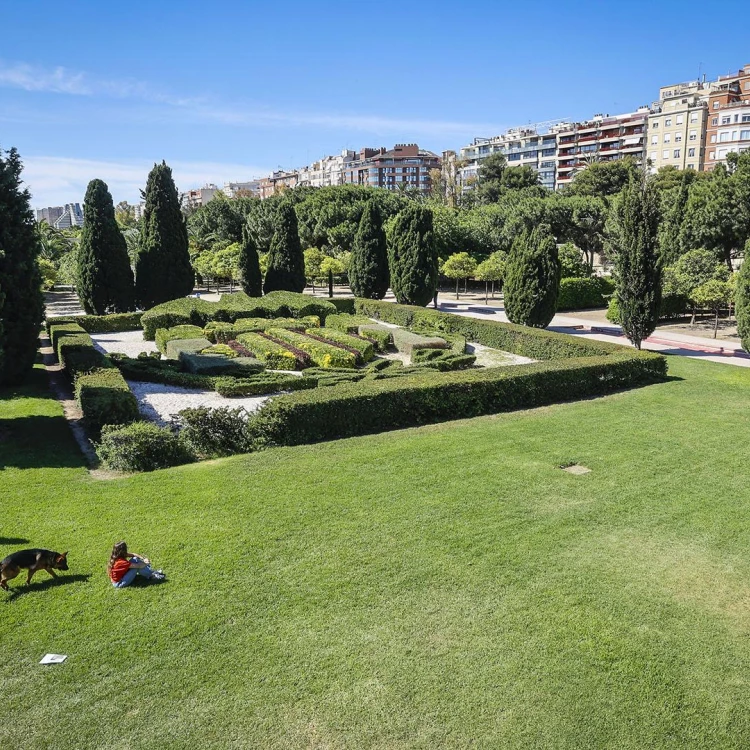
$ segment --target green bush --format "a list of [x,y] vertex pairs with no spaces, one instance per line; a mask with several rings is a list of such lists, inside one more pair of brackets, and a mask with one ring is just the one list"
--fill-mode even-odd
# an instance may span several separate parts
[[96,447],[97,455],[104,466],[112,470],[128,472],[150,471],[193,462],[196,458],[188,446],[171,429],[159,427],[152,423],[140,421],[124,426],[107,426],[103,428],[101,440]]
[[340,438],[461,418],[466,418],[592,396],[657,381],[666,375],[665,357],[648,352],[633,352],[621,348],[611,355],[530,364],[504,368],[484,368],[444,373],[422,372],[395,379],[365,380],[332,388],[321,388],[282,396],[266,404],[249,422],[249,428],[258,443],[268,445],[293,445]]
[[261,372],[265,369],[264,364],[255,358],[243,357],[229,358],[222,355],[209,355],[184,351],[182,351],[179,358],[182,365],[188,373],[201,375],[230,376],[246,377]]
[[267,372],[253,377],[243,378],[217,377],[215,381],[216,392],[225,397],[251,397],[286,391],[302,390],[316,387],[318,381],[314,378],[302,377],[280,373]]
[[563,278],[560,283],[560,289],[557,302],[557,311],[604,307],[607,303],[607,299],[614,293],[615,285],[611,279],[599,277],[591,278]]
[[[355,301],[353,297],[348,298],[331,298],[327,300],[334,305],[339,313],[353,315],[355,312]],[[327,318],[326,320],[326,327],[328,325]]]
[[402,328],[392,329],[393,342],[397,350],[405,354],[411,355],[414,350],[421,349],[448,349],[449,345],[446,340],[441,338],[424,336]]
[[305,294],[286,291],[273,291],[263,297],[264,303],[280,304],[287,309],[293,318],[301,318],[315,315],[323,324],[328,315],[337,313],[338,309],[328,300],[314,297]]
[[[679,294],[671,294],[667,295],[663,295],[661,299],[659,315],[659,319],[669,319],[681,316],[685,314],[689,305],[689,301],[686,296]],[[612,296],[609,302],[606,314],[606,319],[615,324],[620,324],[620,319],[619,306],[616,296]]]
[[218,303],[209,302],[201,299],[186,297],[159,304],[142,314],[141,321],[145,340],[154,340],[157,329],[161,328],[168,329],[180,325],[193,325],[203,328],[209,320],[213,319]]
[[285,329],[270,329],[268,333],[278,339],[290,343],[295,347],[309,354],[314,364],[324,368],[332,367],[355,368],[358,360],[356,355],[334,344],[326,344],[299,333]]
[[248,412],[243,408],[222,407],[218,408],[197,407],[181,410],[178,415],[181,427],[180,438],[187,447],[200,458],[212,458],[244,453],[252,449],[246,427]]
[[358,328],[358,335],[362,336],[375,342],[375,347],[377,351],[384,352],[393,344],[392,329],[385,326],[378,325],[371,322],[366,325],[360,325]]
[[369,341],[358,336],[349,335],[339,330],[324,327],[320,329],[309,329],[305,332],[309,335],[319,336],[333,343],[343,345],[358,351],[363,362],[370,362],[374,357],[374,345]]
[[45,322],[48,332],[51,325],[62,322],[78,323],[86,332],[92,334],[122,332],[137,330],[141,328],[142,312],[131,312],[106,315],[91,315],[73,316],[62,318],[50,318]]
[[77,323],[54,322],[49,326],[49,333],[52,346],[58,357],[61,367],[65,369],[72,379],[79,374],[105,368],[112,367],[111,363],[105,355],[96,349],[90,335]]
[[166,329],[157,329],[155,336],[155,342],[158,350],[163,354],[167,354],[167,343],[172,340],[189,339],[197,339],[203,337],[203,331],[200,327],[191,325],[181,325]]
[[345,314],[335,314],[327,317],[325,323],[325,328],[339,330],[345,333],[357,333],[360,325],[374,325],[373,321],[365,316]]
[[292,370],[301,369],[303,364],[293,351],[276,341],[267,338],[256,333],[249,332],[237,335],[237,341],[253,353],[255,357],[265,364],[269,369],[280,370]]
[[166,347],[166,358],[172,360],[177,360],[181,359],[181,355],[185,353],[196,354],[212,345],[206,338],[197,337],[195,338],[181,338],[168,341]]
[[298,318],[245,318],[237,320],[234,324],[219,322],[209,322],[204,329],[204,335],[211,340],[221,344],[235,339],[240,333],[263,331],[273,328],[285,328],[302,331],[307,328],[320,327],[320,319],[314,315]]
[[139,415],[137,402],[119,369],[110,368],[79,375],[75,381],[75,394],[83,413],[86,423],[93,431],[98,432],[106,425],[126,424],[137,419]]
[[183,372],[180,363],[176,360],[156,360],[150,357],[142,358],[131,358],[124,355],[111,355],[111,359],[120,370],[126,379],[137,381],[151,382],[203,390],[214,390],[214,378],[206,375],[196,375]]

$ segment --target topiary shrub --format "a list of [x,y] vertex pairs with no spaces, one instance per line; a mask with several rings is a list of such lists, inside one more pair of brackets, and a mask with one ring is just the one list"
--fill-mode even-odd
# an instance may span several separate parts
[[614,293],[615,287],[613,280],[602,277],[595,277],[591,278],[561,278],[557,307],[557,311],[575,310],[591,308],[599,308],[606,305],[610,296]]
[[75,394],[88,427],[95,432],[100,431],[105,425],[126,424],[138,419],[139,415],[137,401],[120,371],[115,368],[97,370],[79,375],[75,381]]
[[353,368],[357,365],[358,355],[334,343],[326,343],[315,339],[310,336],[285,329],[271,329],[267,332],[278,340],[288,343],[308,354],[316,366],[327,368],[332,367]]
[[437,349],[441,350],[448,349],[449,345],[446,340],[441,338],[424,336],[401,328],[392,329],[393,342],[397,350],[405,354],[411,355],[414,350],[419,349]]
[[124,426],[105,426],[102,430],[101,440],[96,446],[96,452],[99,459],[105,467],[115,471],[132,472],[145,472],[193,462],[196,458],[195,454],[171,429],[160,427],[152,423],[140,421]]
[[166,355],[168,342],[175,340],[194,339],[203,338],[203,329],[197,326],[189,325],[181,325],[166,329],[157,329],[155,336],[155,341],[157,348],[161,353]]
[[332,298],[327,301],[335,306],[339,313],[354,315],[355,311],[355,300],[352,296],[348,298]]
[[248,412],[242,407],[237,408],[221,407],[217,408],[197,407],[180,411],[178,417],[181,428],[180,439],[200,458],[213,458],[249,452],[252,448],[246,427]]
[[134,331],[141,328],[141,319],[143,312],[130,312],[105,315],[93,315],[67,316],[63,318],[49,318],[45,321],[48,333],[51,325],[66,323],[76,323],[87,332],[91,334]]
[[184,353],[196,354],[201,351],[211,346],[211,342],[207,338],[198,337],[189,339],[185,338],[171,340],[167,342],[166,349],[166,358],[172,360],[179,360]]

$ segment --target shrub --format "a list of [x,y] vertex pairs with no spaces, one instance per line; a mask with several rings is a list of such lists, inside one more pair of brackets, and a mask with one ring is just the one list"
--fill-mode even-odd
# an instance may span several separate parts
[[402,328],[392,329],[393,342],[397,350],[405,354],[411,355],[414,350],[419,349],[446,349],[450,347],[445,339],[420,335]]
[[157,329],[155,336],[155,342],[158,350],[163,354],[167,354],[167,343],[172,340],[189,339],[197,339],[203,337],[203,331],[200,327],[191,325],[180,325],[167,329]]
[[279,328],[288,328],[294,330],[303,330],[307,328],[320,327],[320,319],[314,315],[298,318],[247,318],[239,319],[233,324],[221,322],[209,322],[203,331],[206,337],[219,343],[227,343],[242,333],[264,331],[272,327]]
[[180,361],[185,370],[190,373],[204,375],[217,375],[246,377],[263,371],[265,367],[261,362],[254,358],[244,357],[229,358],[221,355],[208,355],[185,351],[180,354]]
[[98,432],[104,425],[119,424],[126,424],[139,418],[138,403],[118,368],[96,370],[87,374],[80,374],[75,381],[75,393],[87,424],[93,431]]
[[[670,294],[662,296],[660,304],[659,318],[664,319],[668,319],[678,317],[685,314],[689,304],[689,300],[684,295],[678,294]],[[619,307],[616,295],[611,297],[608,306],[606,317],[609,321],[616,324],[620,324],[619,311]]]
[[282,341],[289,343],[308,354],[316,365],[326,368],[331,367],[354,368],[357,363],[357,356],[334,344],[329,344],[318,341],[306,335],[285,329],[270,329],[269,334]]
[[354,314],[355,310],[355,301],[353,297],[348,298],[330,298],[328,301],[336,307],[338,313],[349,314]]
[[187,353],[196,354],[204,349],[208,348],[211,344],[207,339],[200,337],[195,338],[181,338],[168,341],[166,347],[166,358],[173,360],[180,359],[183,353]]
[[244,378],[219,377],[215,379],[216,392],[225,397],[251,397],[286,391],[302,390],[317,387],[317,378],[309,377],[301,377],[287,374],[267,372],[260,375]]
[[574,310],[602,307],[607,304],[607,300],[614,292],[615,286],[612,280],[601,277],[591,278],[563,278],[560,283],[560,289],[557,304],[557,311]]
[[159,383],[181,387],[208,390],[214,390],[214,378],[206,375],[198,375],[182,372],[178,360],[156,360],[150,357],[133,359],[124,355],[111,355],[111,359],[122,373],[124,377],[130,380]]
[[358,335],[374,342],[376,350],[380,352],[384,352],[390,347],[393,342],[392,333],[392,329],[372,323],[358,326]]
[[594,395],[653,382],[663,378],[666,373],[665,357],[648,352],[636,353],[619,347],[616,354],[580,359],[572,359],[502,368],[484,368],[438,374],[434,372],[416,372],[399,379],[363,380],[355,384],[343,384],[336,388],[323,388],[282,396],[266,404],[250,421],[248,426],[257,442],[267,445],[293,445],[351,436],[542,405]]
[[225,344],[215,344],[205,349],[200,351],[200,355],[220,355],[232,359],[237,358],[239,355],[233,348]]
[[291,349],[280,342],[259,333],[250,332],[238,335],[237,340],[250,351],[270,369],[281,370],[290,370],[301,369],[306,364]]
[[95,348],[91,336],[87,333],[76,323],[52,323],[50,327],[50,337],[52,346],[58,357],[60,364],[68,373],[71,378],[81,373],[111,367],[109,360]]
[[288,310],[292,318],[301,318],[314,315],[318,317],[323,324],[328,315],[338,313],[337,308],[330,301],[301,293],[297,293],[286,291],[272,291],[263,298],[264,304],[270,303],[279,304]]
[[334,329],[339,330],[345,333],[357,333],[360,326],[365,325],[374,325],[373,321],[365,316],[353,314],[335,314],[326,318],[325,327],[328,329]]
[[325,327],[320,329],[307,329],[306,334],[314,338],[319,337],[325,340],[345,347],[350,351],[354,351],[359,354],[362,362],[370,362],[374,357],[374,347],[372,342],[362,337],[349,335],[338,330]]
[[140,421],[126,426],[105,426],[102,431],[101,441],[96,447],[97,455],[104,466],[112,470],[128,472],[149,471],[193,462],[196,458],[190,449],[172,430],[147,422]]
[[202,458],[211,458],[232,455],[249,451],[251,447],[246,428],[248,413],[243,407],[237,408],[222,407],[218,408],[199,407],[181,410],[178,416],[181,427],[180,438],[193,453]]
[[141,328],[141,319],[143,312],[130,312],[105,315],[91,315],[73,316],[62,318],[47,318],[46,325],[48,332],[51,325],[62,323],[76,323],[87,332],[91,334],[121,332],[137,330]]
[[163,328],[168,329],[180,325],[194,325],[203,328],[209,320],[213,319],[218,304],[199,299],[186,297],[159,304],[143,313],[141,319],[145,340],[155,340],[156,329]]

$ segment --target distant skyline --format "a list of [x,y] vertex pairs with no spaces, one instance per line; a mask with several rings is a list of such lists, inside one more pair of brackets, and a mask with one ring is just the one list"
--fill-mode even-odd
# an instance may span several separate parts
[[[282,6],[229,0],[217,6],[192,1],[132,2],[126,8],[83,0],[62,14],[59,4],[45,1],[28,4],[4,2],[2,10],[6,32],[0,52],[0,148],[18,147],[35,208],[82,201],[87,182],[96,177],[106,180],[115,200],[137,201],[152,163],[166,159],[182,192],[208,182],[245,181],[279,169],[296,168],[343,149],[411,142],[436,152],[460,148],[476,136],[493,136],[512,126],[557,119],[587,119],[597,112],[622,113],[655,101],[661,85],[734,72],[750,59],[742,23],[722,23],[720,35],[701,34],[703,24],[709,22],[712,9],[692,2],[630,3],[615,12],[592,0],[511,6],[479,0],[468,7],[446,2],[304,3],[292,0]],[[744,4],[731,0],[721,5],[721,18],[744,18]]]

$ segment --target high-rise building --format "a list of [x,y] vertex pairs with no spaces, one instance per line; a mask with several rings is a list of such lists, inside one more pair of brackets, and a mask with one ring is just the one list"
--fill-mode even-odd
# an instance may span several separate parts
[[214,184],[207,184],[201,188],[190,190],[186,192],[182,195],[182,204],[184,208],[193,209],[205,205],[220,189]]
[[36,217],[37,221],[44,221],[52,226],[57,219],[61,216],[66,209],[61,206],[56,207],[49,207],[36,210]]
[[650,112],[649,107],[641,107],[637,111],[613,116],[600,114],[595,116],[589,121],[576,123],[562,127],[557,132],[557,168],[556,187],[561,188],[570,183],[577,173],[593,162],[606,162],[631,157],[640,163],[645,156],[647,123]]
[[344,165],[342,175],[344,184],[356,184],[395,190],[410,188],[418,190],[423,193],[429,193],[431,188],[430,170],[440,169],[441,159],[437,154],[420,148],[417,144],[396,144],[393,149],[387,151],[383,148],[377,149],[362,149],[359,160]]
[[728,153],[750,151],[750,63],[736,74],[718,77],[708,100],[708,108],[706,132],[706,146],[705,171],[713,170],[717,164],[726,163]]
[[76,226],[83,226],[84,220],[84,215],[79,203],[70,203],[63,206],[63,211],[57,219],[51,224],[57,229],[67,229]]

